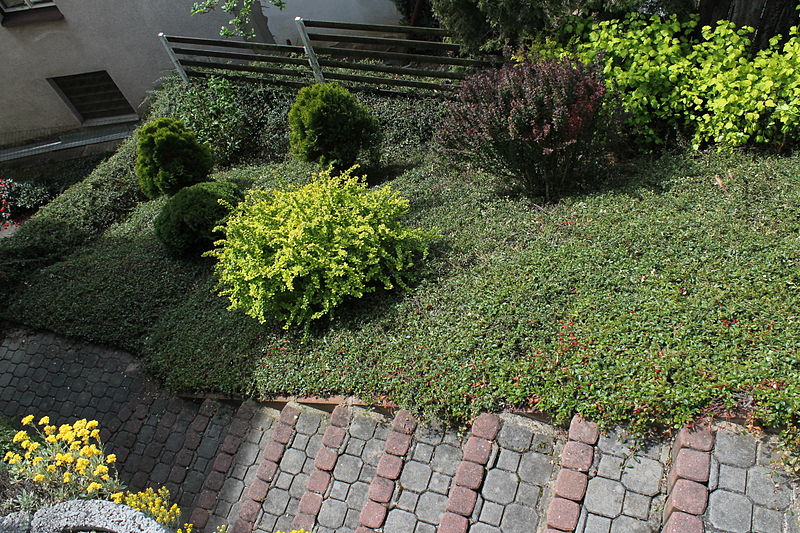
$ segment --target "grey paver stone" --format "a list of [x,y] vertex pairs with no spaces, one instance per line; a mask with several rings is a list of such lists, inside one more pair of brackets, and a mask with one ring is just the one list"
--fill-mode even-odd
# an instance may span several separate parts
[[389,512],[384,525],[383,529],[385,533],[407,533],[414,531],[417,521],[415,515],[407,511],[397,508]]
[[297,433],[308,435],[314,434],[319,428],[323,418],[322,414],[311,410],[302,410],[299,416],[295,426]]
[[348,431],[351,436],[367,441],[373,437],[378,422],[369,416],[357,415],[352,420]]
[[652,459],[640,457],[632,457],[626,461],[621,480],[626,489],[650,496],[658,495],[663,471],[663,467],[659,462]]
[[647,496],[629,491],[627,491],[625,495],[623,509],[623,514],[642,520],[647,520],[649,516],[651,498]]
[[350,455],[341,455],[338,459],[335,467],[333,473],[335,479],[349,483],[355,482],[358,479],[362,464],[361,458]]
[[518,468],[522,456],[520,453],[505,449],[501,449],[498,456],[495,467],[498,468],[509,471],[516,472]]
[[602,454],[599,463],[597,474],[598,476],[616,480],[620,480],[622,476],[622,470],[624,461],[622,458],[608,454]]
[[654,533],[654,529],[649,523],[633,518],[625,516],[622,516],[612,521],[611,533]]
[[425,490],[432,473],[431,469],[428,465],[414,461],[410,461],[404,465],[400,478],[400,484],[403,488],[417,492],[421,492]]
[[296,475],[293,480],[289,489],[290,496],[293,498],[300,499],[305,491],[309,476],[310,475],[302,473]]
[[412,458],[415,460],[422,462],[430,462],[433,455],[434,450],[434,446],[424,443],[420,443],[418,442],[415,446],[413,451]]
[[331,488],[330,497],[340,500],[346,500],[349,488],[349,484],[341,481],[334,481]]
[[280,464],[281,471],[292,474],[296,474],[301,472],[307,457],[303,451],[292,448],[285,451]]
[[502,533],[529,533],[537,530],[539,520],[539,516],[533,509],[516,504],[513,504],[506,507],[500,527]]
[[413,533],[436,533],[436,527],[430,524],[427,524],[423,522],[419,522],[416,527]]
[[588,512],[611,518],[615,518],[620,515],[622,510],[625,492],[623,485],[619,482],[597,477],[589,480],[584,505]]
[[500,530],[496,526],[492,526],[481,522],[479,522],[472,525],[469,530],[470,533],[500,533]]
[[293,449],[299,450],[303,450],[305,451],[308,445],[311,436],[307,434],[296,433],[291,445]]
[[355,509],[360,510],[363,504],[366,499],[369,488],[369,484],[364,482],[356,482],[351,485],[349,489],[347,499],[348,507]]
[[[784,514],[779,511],[766,509],[756,505],[753,510],[753,533],[772,533],[782,531]],[[793,519],[793,517],[788,517],[789,521]]]
[[419,494],[407,490],[403,490],[397,501],[397,507],[401,509],[407,510],[413,512],[416,507],[419,498]]
[[746,489],[747,481],[747,471],[746,469],[725,465],[724,464],[719,466],[718,481],[718,488],[744,493]]
[[360,509],[349,508],[346,514],[344,523],[345,531],[349,533],[356,530],[359,525],[359,521]]
[[[609,533],[611,529],[612,520],[608,518],[593,514],[588,514],[586,518],[585,527],[582,533]],[[578,531],[581,531],[579,527]]]
[[447,496],[431,492],[426,492],[421,494],[416,507],[415,513],[418,519],[433,524],[438,524],[441,516],[445,511],[447,506]]
[[288,491],[276,487],[272,487],[269,491],[263,503],[263,508],[264,512],[279,516],[283,514],[286,511],[290,498]]
[[234,478],[228,478],[223,485],[223,486],[219,493],[219,499],[233,503],[238,501],[242,495],[244,488],[244,483],[241,481]]
[[345,453],[356,456],[360,456],[365,448],[366,441],[352,436],[349,440],[345,449]]
[[435,446],[443,442],[444,435],[442,431],[438,430],[431,426],[425,425],[426,426],[419,427],[415,433],[415,439],[419,442]]
[[752,504],[750,500],[743,495],[723,490],[717,490],[710,494],[707,512],[707,517],[712,527],[733,533],[749,533],[752,516]]
[[318,515],[317,520],[320,525],[324,527],[328,527],[334,529],[341,527],[344,523],[348,509],[345,503],[337,500],[329,499],[325,499],[323,503]]
[[373,440],[367,441],[362,454],[361,457],[364,463],[376,466],[378,463],[383,452],[384,445],[384,441],[377,439],[371,439]]
[[236,464],[248,466],[255,464],[257,458],[260,451],[260,445],[245,441],[241,444],[238,452],[236,456]]
[[710,461],[710,467],[708,487],[709,491],[712,491],[717,489],[719,482],[719,473],[720,465],[716,458],[712,455]]
[[481,521],[494,526],[499,526],[502,520],[504,508],[503,506],[492,502],[486,502],[483,507],[480,516]]
[[359,475],[359,480],[369,483],[375,477],[377,468],[374,466],[366,463],[362,465],[361,471]]
[[788,508],[792,495],[792,490],[790,482],[783,476],[778,474],[774,474],[772,470],[757,465],[749,470],[747,476],[747,489],[746,494],[751,498],[754,503],[771,509],[784,510]]
[[536,507],[541,495],[541,487],[536,486],[521,482],[517,490],[515,502],[530,507]]
[[441,444],[436,447],[430,465],[433,470],[448,475],[454,475],[462,456],[462,452],[458,447],[448,444]]
[[447,494],[449,490],[450,484],[452,478],[438,472],[434,472],[432,475],[428,485],[428,490],[441,494]]
[[599,438],[597,446],[599,450],[605,454],[614,455],[620,457],[626,457],[631,455],[631,449],[630,444],[623,431],[619,429],[617,429],[605,435],[601,434]]
[[306,453],[309,457],[314,458],[322,445],[322,435],[318,433],[310,437],[308,442],[305,448]]
[[529,450],[533,437],[533,432],[528,428],[512,423],[504,423],[497,437],[498,443],[501,447],[513,450],[513,451],[522,452]]
[[720,463],[746,468],[755,465],[757,441],[753,438],[747,435],[734,433],[723,430],[719,430],[716,436],[716,444],[714,450],[714,455]]
[[294,475],[284,472],[280,472],[275,482],[275,486],[280,489],[288,490],[289,489],[294,478]]
[[519,483],[519,480],[516,474],[496,469],[492,469],[487,474],[483,485],[482,494],[484,499],[503,505],[513,503]]
[[551,479],[554,468],[552,456],[550,456],[534,452],[530,452],[522,456],[518,470],[519,477],[524,481],[541,486],[547,485]]

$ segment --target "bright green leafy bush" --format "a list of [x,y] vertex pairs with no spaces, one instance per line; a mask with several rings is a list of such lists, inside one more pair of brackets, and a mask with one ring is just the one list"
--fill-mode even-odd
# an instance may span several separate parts
[[178,255],[207,250],[215,239],[222,236],[213,229],[222,222],[232,207],[240,201],[242,196],[237,186],[229,182],[202,182],[183,189],[169,199],[154,222],[155,233],[159,240],[173,253]]
[[303,161],[319,161],[323,163],[333,163],[339,168],[347,168],[354,165],[360,153],[369,149],[379,142],[378,122],[371,112],[354,97],[349,91],[335,83],[325,83],[302,88],[297,94],[297,98],[288,115],[290,130],[290,145],[292,154]]
[[230,299],[230,309],[240,309],[262,322],[278,320],[287,328],[293,325],[308,327],[312,321],[328,315],[347,298],[358,298],[381,287],[388,290],[396,287],[405,288],[411,269],[420,256],[425,256],[431,234],[405,227],[398,218],[408,211],[409,202],[387,187],[369,191],[362,178],[352,176],[353,168],[335,176],[330,169],[317,173],[308,185],[287,191],[250,191],[223,228],[225,239],[218,242],[219,247],[207,253],[219,260],[216,267],[220,293]]
[[136,164],[136,171],[142,192],[151,199],[162,194],[173,194],[184,187],[201,181],[209,174],[213,163],[210,149],[197,141],[193,134],[178,120],[163,117],[146,124],[140,131]]
[[578,63],[565,60],[543,60],[526,62],[476,74],[462,83],[454,102],[449,105],[449,115],[440,128],[438,139],[445,150],[468,160],[480,168],[505,178],[508,184],[529,194],[542,195],[549,199],[551,192],[560,192],[584,176],[584,171],[597,164],[607,148],[608,140],[621,124],[615,109],[615,100],[609,97],[603,81],[590,69]]

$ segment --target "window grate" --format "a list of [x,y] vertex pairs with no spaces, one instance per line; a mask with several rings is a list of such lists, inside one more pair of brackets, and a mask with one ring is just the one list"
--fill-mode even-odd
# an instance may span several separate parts
[[83,121],[135,114],[134,110],[106,71],[98,71],[89,73],[51,78],[50,80],[66,101],[80,117]]

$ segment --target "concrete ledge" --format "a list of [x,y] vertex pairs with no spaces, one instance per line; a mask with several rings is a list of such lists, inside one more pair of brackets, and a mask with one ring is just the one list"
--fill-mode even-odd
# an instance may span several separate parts
[[76,500],[62,503],[37,511],[30,522],[29,529],[10,530],[9,533],[61,533],[65,531],[105,531],[115,533],[170,533],[169,530],[141,512],[130,507],[103,500]]

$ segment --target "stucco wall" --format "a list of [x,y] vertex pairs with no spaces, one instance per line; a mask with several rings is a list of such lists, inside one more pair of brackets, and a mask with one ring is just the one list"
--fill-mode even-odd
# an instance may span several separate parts
[[133,107],[138,108],[155,82],[171,65],[157,34],[162,33],[207,37],[218,36],[219,27],[230,18],[223,12],[191,17],[190,8],[195,0],[55,0],[64,17],[61,21],[40,22],[10,27],[0,27],[0,93],[3,97],[0,113],[0,145],[19,142],[56,130],[64,130],[79,127],[81,122],[66,106],[46,80],[50,77],[76,74],[106,69]]

